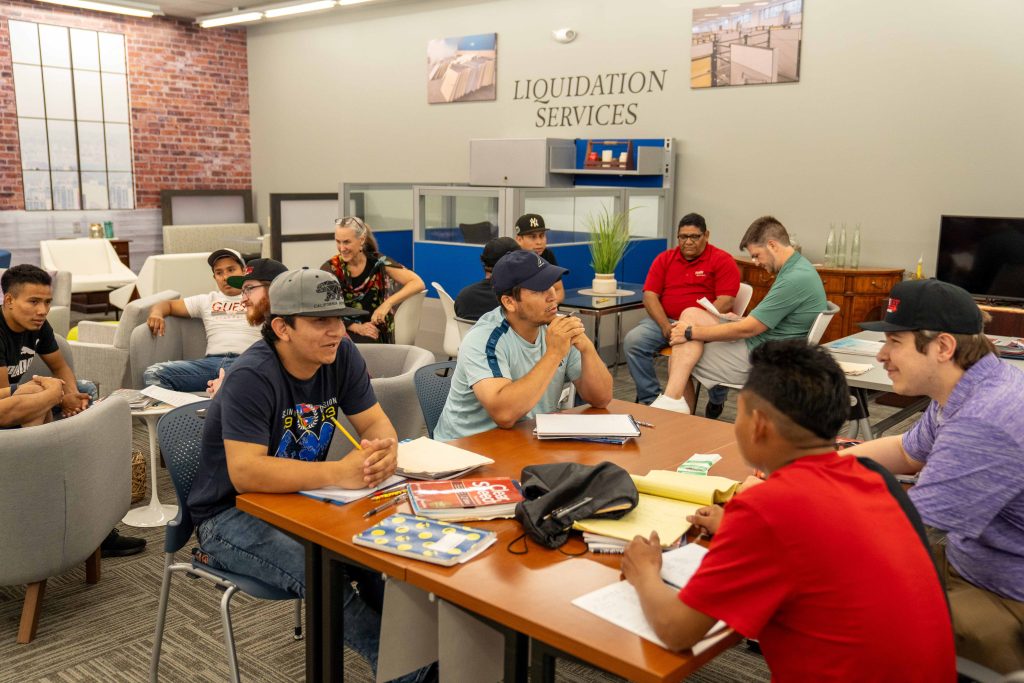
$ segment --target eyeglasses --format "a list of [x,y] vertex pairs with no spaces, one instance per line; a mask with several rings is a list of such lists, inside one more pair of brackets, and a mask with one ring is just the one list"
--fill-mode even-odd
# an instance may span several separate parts
[[348,216],[336,219],[335,223],[336,227],[348,227],[353,226],[365,230],[367,226],[361,218],[354,216]]
[[679,242],[697,242],[704,237],[704,233],[699,233],[697,234],[679,234],[677,237]]
[[263,284],[253,284],[241,287],[241,292],[243,296],[250,296],[253,291],[260,288],[268,286]]

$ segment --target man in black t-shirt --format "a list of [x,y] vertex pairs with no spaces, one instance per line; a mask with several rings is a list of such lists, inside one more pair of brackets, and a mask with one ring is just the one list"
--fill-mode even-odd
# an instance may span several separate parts
[[[21,264],[6,270],[0,280],[0,289],[3,293],[3,305],[0,317],[0,364],[5,366],[0,374],[0,427],[31,427],[50,421],[56,408],[66,418],[87,409],[90,395],[81,390],[73,371],[63,357],[51,327],[46,320],[52,301],[51,277],[47,272],[33,265]],[[145,539],[121,536],[115,528],[101,544],[101,554],[105,557],[127,556],[141,552],[146,544]],[[24,377],[35,355],[40,356],[52,373],[52,377]],[[95,389],[91,382],[83,382],[88,386]]]
[[[251,576],[301,597],[305,595],[304,546],[274,526],[237,509],[234,498],[242,492],[291,492],[333,486],[356,489],[378,486],[394,473],[397,460],[397,433],[375,398],[364,360],[345,333],[343,317],[359,313],[345,306],[340,284],[334,275],[320,270],[301,269],[279,274],[269,287],[270,312],[263,326],[263,337],[238,357],[209,407],[204,427],[199,467],[187,502],[202,549],[212,566]],[[380,595],[383,587],[377,574],[348,569],[344,590],[351,591],[350,581],[356,581],[360,591],[345,598],[345,640],[375,666],[379,637],[380,603],[372,597]],[[361,438],[360,448],[337,461],[325,461],[340,415],[346,415]]]
[[490,240],[485,244],[481,255],[485,276],[483,280],[469,285],[461,290],[454,301],[455,312],[457,317],[467,320],[476,321],[484,314],[496,308],[499,304],[497,296],[493,289],[491,281],[491,273],[498,260],[508,252],[521,249],[519,245],[514,239],[507,237],[498,237]]
[[[0,282],[0,289],[3,293],[3,306],[0,318],[0,361],[6,369],[0,373],[0,399],[16,398],[10,405],[0,405],[0,426],[33,426],[50,420],[50,409],[59,407],[65,416],[76,414],[88,406],[88,395],[78,391],[75,375],[61,354],[52,329],[46,318],[52,302],[51,278],[47,272],[33,265],[21,264],[5,271]],[[23,388],[18,385],[37,353],[51,370],[53,378],[31,378]],[[60,393],[54,393],[54,380],[60,381]]]

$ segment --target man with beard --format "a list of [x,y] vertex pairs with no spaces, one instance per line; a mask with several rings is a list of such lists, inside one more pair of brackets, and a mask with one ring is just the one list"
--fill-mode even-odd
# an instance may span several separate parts
[[818,314],[827,309],[827,303],[821,278],[807,259],[797,252],[791,244],[786,228],[773,216],[764,216],[755,220],[747,230],[739,246],[750,254],[752,260],[777,278],[764,298],[746,317],[738,321],[722,323],[701,308],[686,308],[672,329],[670,341],[673,350],[665,392],[652,403],[652,407],[690,414],[695,404],[695,392],[691,375],[708,388],[721,384],[744,385],[750,369],[749,353],[765,342],[806,337]]
[[[273,259],[260,258],[251,260],[247,263],[243,275],[228,276],[227,285],[241,291],[241,303],[244,308],[247,322],[254,327],[262,326],[270,307],[268,292],[269,287],[274,278],[287,271],[286,265]],[[213,398],[219,388],[226,371],[221,367],[217,378],[208,381],[207,393]]]

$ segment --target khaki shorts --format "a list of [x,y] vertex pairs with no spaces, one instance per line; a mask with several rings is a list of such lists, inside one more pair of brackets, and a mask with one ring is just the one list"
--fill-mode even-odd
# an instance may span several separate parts
[[705,343],[702,355],[691,375],[704,386],[708,388],[723,384],[741,386],[745,383],[750,370],[749,353],[744,340],[720,341]]

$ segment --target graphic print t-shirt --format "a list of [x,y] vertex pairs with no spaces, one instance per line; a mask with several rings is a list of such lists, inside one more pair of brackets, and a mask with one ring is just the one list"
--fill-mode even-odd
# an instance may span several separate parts
[[26,372],[36,354],[44,355],[52,353],[59,349],[52,328],[48,322],[44,322],[41,328],[36,331],[26,330],[22,332],[13,332],[8,325],[4,316],[0,312],[0,362],[4,365],[10,387],[15,386]]
[[377,403],[365,364],[354,344],[347,338],[342,341],[333,364],[322,366],[309,380],[299,380],[288,374],[269,345],[263,339],[244,352],[230,369],[222,386],[209,408],[205,422],[199,468],[188,501],[189,508],[196,524],[233,506],[237,492],[231,482],[227,470],[224,440],[258,444],[265,448],[268,456],[307,461],[324,461],[335,431],[331,418],[363,412]]
[[260,328],[249,324],[246,318],[245,309],[241,302],[241,295],[228,297],[217,289],[208,293],[187,297],[182,300],[191,318],[202,319],[207,337],[207,355],[217,355],[230,353],[240,354],[261,338]]

